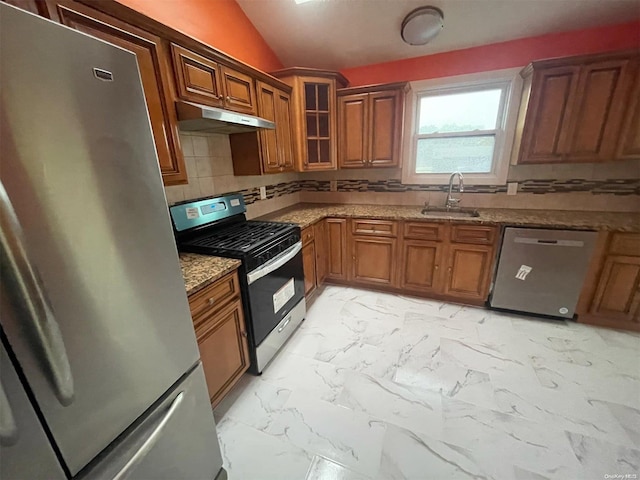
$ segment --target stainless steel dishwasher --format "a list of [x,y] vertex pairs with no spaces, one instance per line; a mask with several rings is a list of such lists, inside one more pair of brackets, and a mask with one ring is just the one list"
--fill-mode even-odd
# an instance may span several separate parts
[[597,236],[597,232],[522,228],[509,228],[505,229],[493,291],[490,300],[491,307],[516,311],[566,318],[573,318],[575,309]]

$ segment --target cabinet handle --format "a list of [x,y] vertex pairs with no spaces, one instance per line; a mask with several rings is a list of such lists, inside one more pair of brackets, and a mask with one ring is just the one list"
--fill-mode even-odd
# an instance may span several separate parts
[[247,338],[248,336],[247,332],[246,331],[242,331],[241,333],[242,337],[243,337]]
[[213,297],[211,298],[209,298],[207,302],[209,306],[210,305],[213,305],[215,302],[215,298]]
[[439,270],[439,265],[435,265],[434,269],[435,271]]
[[224,95],[220,94],[217,98],[221,100],[224,99]]
[[227,101],[230,101],[231,99],[230,95],[229,97],[228,95],[226,98]]

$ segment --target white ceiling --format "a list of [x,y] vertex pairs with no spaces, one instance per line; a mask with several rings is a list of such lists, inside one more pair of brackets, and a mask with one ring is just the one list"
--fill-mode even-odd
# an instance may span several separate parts
[[[640,0],[370,0],[313,0],[307,3],[297,4],[292,0],[237,0],[241,7],[285,66],[302,66],[332,69],[338,69],[430,54],[549,33],[624,22],[640,18]],[[425,46],[410,46],[403,43],[399,32],[403,17],[413,9],[425,5],[433,5],[443,9],[445,27],[437,38]]]

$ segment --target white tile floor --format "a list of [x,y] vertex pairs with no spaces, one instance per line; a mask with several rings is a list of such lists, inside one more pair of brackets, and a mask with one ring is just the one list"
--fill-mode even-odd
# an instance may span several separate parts
[[569,322],[546,321],[439,302],[332,286],[326,288],[308,311],[307,319],[261,377],[246,376],[215,411],[225,466],[231,480],[482,479],[516,480],[571,479],[604,479],[606,475],[640,475],[640,335],[601,329]]

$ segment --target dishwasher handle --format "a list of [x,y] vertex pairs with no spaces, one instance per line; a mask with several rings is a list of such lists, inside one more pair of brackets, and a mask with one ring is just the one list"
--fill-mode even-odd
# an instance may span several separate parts
[[578,240],[568,240],[546,239],[536,238],[518,237],[514,237],[514,243],[536,245],[551,246],[572,247],[577,248],[581,248],[585,246],[585,242]]

